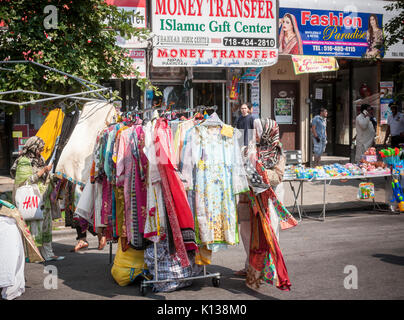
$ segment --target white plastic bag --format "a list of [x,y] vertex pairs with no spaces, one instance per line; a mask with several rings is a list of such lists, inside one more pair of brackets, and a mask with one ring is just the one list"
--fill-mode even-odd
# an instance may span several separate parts
[[42,198],[38,186],[35,184],[30,185],[26,184],[18,188],[16,191],[15,199],[16,205],[24,220],[26,221],[39,220],[43,220],[43,214],[42,210],[43,204]]

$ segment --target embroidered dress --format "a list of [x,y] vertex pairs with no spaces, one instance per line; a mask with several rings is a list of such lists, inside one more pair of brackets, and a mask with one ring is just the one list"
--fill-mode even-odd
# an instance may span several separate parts
[[238,140],[240,133],[237,129],[231,138],[221,134],[221,126],[194,126],[188,137],[189,141],[184,141],[184,155],[182,159],[182,172],[189,188],[195,192],[195,213],[196,230],[198,243],[207,245],[208,248],[214,251],[222,247],[239,243],[238,234],[235,195],[248,191],[248,183],[242,163]]

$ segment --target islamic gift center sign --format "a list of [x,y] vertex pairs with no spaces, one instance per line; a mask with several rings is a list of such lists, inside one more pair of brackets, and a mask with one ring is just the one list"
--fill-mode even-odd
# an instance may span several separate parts
[[383,15],[370,13],[336,11],[293,8],[279,8],[279,54],[336,56],[363,57],[383,57],[384,53],[382,48],[383,40],[382,21]]
[[277,5],[277,0],[152,0],[152,31],[155,36],[153,41],[153,66],[174,67],[178,66],[187,67],[199,66],[214,67],[257,67],[270,66],[276,63],[278,59],[278,54],[276,38],[278,28]]

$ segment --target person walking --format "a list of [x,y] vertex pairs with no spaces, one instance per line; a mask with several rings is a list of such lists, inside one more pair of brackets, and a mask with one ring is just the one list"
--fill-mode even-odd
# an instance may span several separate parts
[[17,189],[26,183],[31,184],[37,184],[43,200],[44,205],[43,212],[43,220],[38,220],[28,221],[27,224],[38,248],[45,261],[61,260],[65,258],[56,256],[53,252],[52,245],[52,208],[50,199],[50,195],[52,190],[51,180],[52,178],[50,172],[52,168],[52,164],[46,165],[44,160],[41,154],[44,149],[45,143],[40,137],[34,136],[28,139],[18,157],[15,161],[10,171],[10,175],[14,180],[14,185],[12,198],[15,204],[15,194]]
[[375,132],[374,126],[371,119],[370,110],[371,106],[367,104],[362,104],[359,115],[356,118],[355,127],[356,125],[356,152],[355,161],[360,162],[362,155],[374,144]]
[[393,102],[389,104],[389,106],[392,112],[392,114],[388,116],[387,123],[388,125],[385,137],[384,144],[386,144],[387,140],[391,133],[391,146],[392,148],[399,147],[399,144],[404,143],[404,115],[400,112],[398,112],[398,105]]
[[322,154],[324,153],[327,143],[327,133],[326,129],[328,112],[326,108],[320,108],[320,114],[314,117],[312,121],[312,133],[314,160],[314,166],[318,166],[320,163]]
[[241,105],[240,110],[241,114],[236,123],[236,128],[241,130],[243,134],[243,144],[240,144],[246,146],[247,146],[252,137],[252,133],[254,126],[253,127],[254,118],[252,114],[252,105],[249,103],[245,103]]

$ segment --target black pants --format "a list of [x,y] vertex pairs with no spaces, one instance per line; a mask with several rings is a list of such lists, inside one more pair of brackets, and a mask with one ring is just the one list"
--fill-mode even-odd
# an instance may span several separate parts
[[[81,239],[86,238],[87,234],[86,235],[86,231],[82,231],[81,227],[79,226],[81,225],[77,225],[76,228],[77,236],[76,240],[80,240]],[[90,226],[88,230],[93,236],[95,236],[98,234],[96,233],[91,229],[94,229]]]
[[391,146],[392,148],[399,147],[399,144],[404,143],[404,138],[399,135],[395,136],[392,136],[391,139]]

